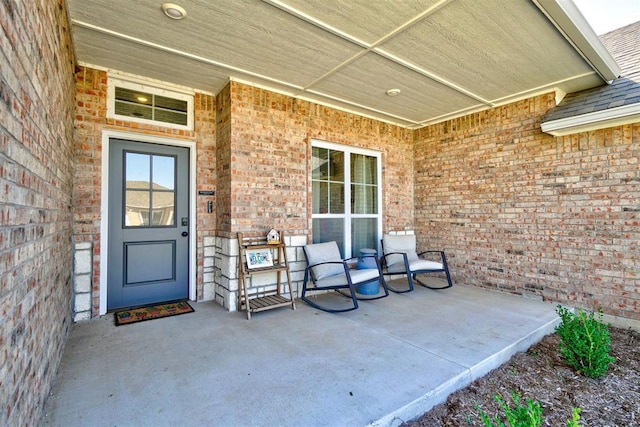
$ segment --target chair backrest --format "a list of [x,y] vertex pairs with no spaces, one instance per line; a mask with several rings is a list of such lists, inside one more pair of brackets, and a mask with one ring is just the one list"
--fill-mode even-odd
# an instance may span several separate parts
[[[342,262],[342,260],[338,246],[335,241],[322,243],[310,244],[303,247],[304,252],[309,266],[319,263],[333,261]],[[313,279],[318,280],[345,272],[343,264],[326,264],[311,268]]]
[[[416,248],[416,235],[397,235],[383,234],[383,250],[385,254],[396,252],[407,254],[408,261],[418,260]],[[403,262],[403,257],[399,253],[386,257],[386,262],[388,266]]]

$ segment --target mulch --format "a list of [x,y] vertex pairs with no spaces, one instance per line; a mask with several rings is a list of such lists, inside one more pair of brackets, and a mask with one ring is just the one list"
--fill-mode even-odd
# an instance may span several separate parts
[[581,409],[579,422],[581,426],[640,426],[640,331],[610,327],[611,354],[615,359],[605,376],[597,379],[588,378],[575,372],[564,362],[559,353],[559,338],[556,334],[548,335],[525,352],[516,354],[510,361],[464,388],[449,396],[446,402],[437,406],[417,420],[404,424],[412,427],[465,426],[483,426],[480,416],[481,411],[493,419],[495,415],[503,415],[502,410],[494,397],[498,395],[513,408],[511,396],[514,391],[519,394],[521,403],[528,399],[540,402],[543,410],[543,426],[564,426],[571,417],[572,407]]

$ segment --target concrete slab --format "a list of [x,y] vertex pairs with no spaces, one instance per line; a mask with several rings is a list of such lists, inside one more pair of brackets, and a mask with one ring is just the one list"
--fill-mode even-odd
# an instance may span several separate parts
[[[366,425],[389,426],[414,418],[444,400],[446,396],[508,360],[515,352],[524,350],[552,331],[558,320],[553,304],[466,286],[457,285],[449,289],[436,291],[418,287],[413,293],[397,294],[377,301],[361,302],[358,310],[340,314],[331,314],[314,309],[299,300],[295,311],[285,308],[256,314],[248,321],[242,313],[229,313],[213,302],[193,303],[194,313],[115,328],[112,315],[73,325],[61,367],[46,409],[45,426],[111,425],[116,426],[214,425],[227,426],[362,426]],[[333,294],[319,298],[342,298]]]

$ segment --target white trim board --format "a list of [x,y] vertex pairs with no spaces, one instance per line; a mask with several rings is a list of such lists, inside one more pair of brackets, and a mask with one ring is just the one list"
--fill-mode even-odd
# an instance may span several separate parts
[[594,112],[541,123],[541,128],[543,132],[556,136],[561,136],[611,127],[640,122],[640,103],[628,105]]

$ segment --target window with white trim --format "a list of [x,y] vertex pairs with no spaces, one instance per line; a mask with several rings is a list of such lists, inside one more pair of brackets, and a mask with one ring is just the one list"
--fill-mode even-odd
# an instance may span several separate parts
[[189,130],[193,130],[193,109],[194,99],[193,95],[163,89],[148,85],[110,77],[108,81],[108,93],[107,116],[111,118],[160,125],[171,128]]
[[336,241],[344,258],[358,256],[360,249],[367,248],[378,249],[382,227],[381,216],[381,152],[367,150],[319,141],[312,141],[312,222],[314,243],[332,241]]

